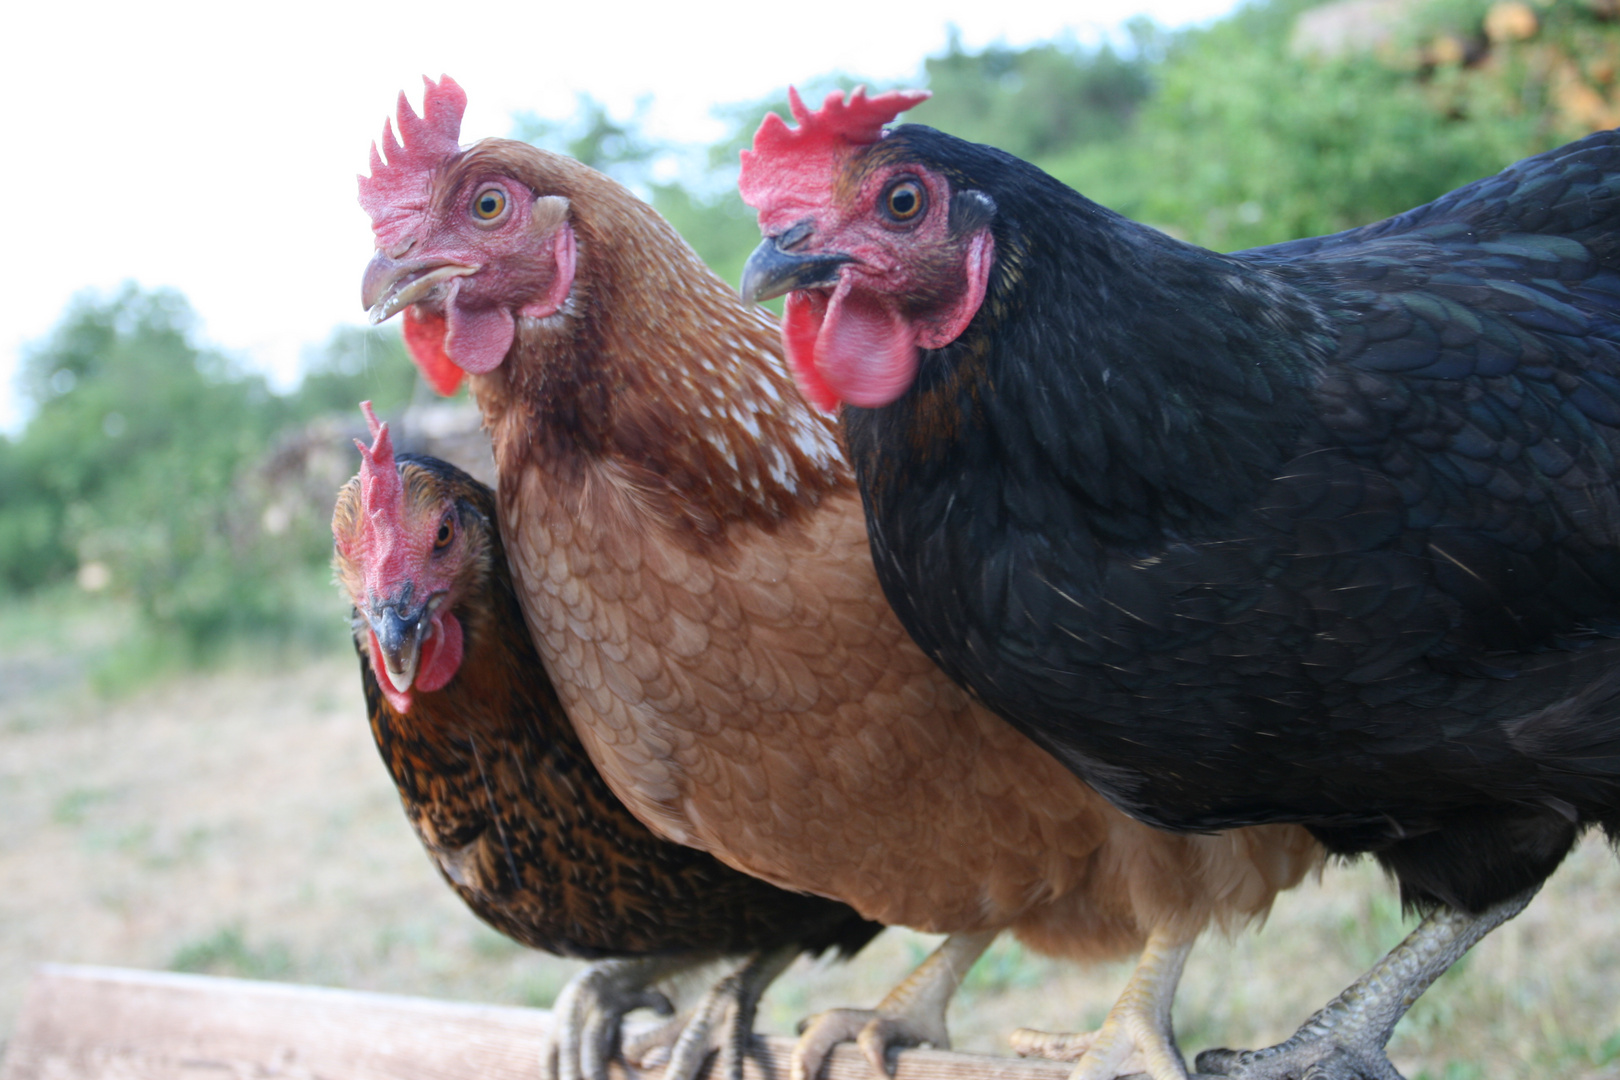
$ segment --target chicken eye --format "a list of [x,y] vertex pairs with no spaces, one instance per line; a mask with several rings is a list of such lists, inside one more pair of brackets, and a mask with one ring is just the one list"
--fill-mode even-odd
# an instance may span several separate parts
[[452,519],[447,515],[441,522],[434,541],[434,550],[441,550],[447,547],[454,538],[454,528]]
[[893,184],[886,190],[882,199],[882,207],[886,215],[892,220],[898,222],[907,222],[916,218],[926,207],[926,191],[916,179],[904,178]]
[[474,197],[471,209],[473,216],[481,222],[489,223],[501,218],[507,208],[507,198],[503,190],[498,187],[488,187],[478,192]]

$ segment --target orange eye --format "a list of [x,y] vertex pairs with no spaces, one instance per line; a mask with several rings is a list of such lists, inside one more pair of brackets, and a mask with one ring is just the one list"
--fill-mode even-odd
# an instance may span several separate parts
[[434,549],[441,550],[447,547],[454,538],[454,527],[452,519],[447,515],[441,522],[435,538]]
[[925,209],[927,200],[926,190],[917,180],[910,178],[902,178],[887,189],[883,195],[881,204],[885,214],[892,220],[898,222],[907,222],[913,220]]
[[507,207],[507,198],[505,192],[497,186],[490,186],[479,191],[474,197],[471,207],[472,216],[480,222],[487,223],[496,221],[502,217]]

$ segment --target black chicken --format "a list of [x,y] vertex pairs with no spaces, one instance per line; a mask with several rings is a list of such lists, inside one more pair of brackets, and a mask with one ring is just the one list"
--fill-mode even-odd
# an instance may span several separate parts
[[374,737],[414,830],[451,886],[480,919],[525,945],[566,956],[606,960],[586,970],[558,999],[547,1058],[548,1074],[604,1080],[622,1015],[640,1006],[670,1009],[653,982],[725,956],[749,955],[748,961],[711,991],[677,1041],[665,1075],[692,1080],[704,1063],[713,1030],[720,1027],[728,1077],[739,1080],[755,1007],[766,986],[801,952],[856,952],[883,928],[835,901],[786,891],[731,869],[706,853],[655,837],[613,796],[583,750],[533,647],[512,587],[490,489],[444,461],[411,454],[394,458],[386,427],[366,407],[375,443],[363,450],[362,472],[339,493],[333,520],[336,575],[354,609],[354,636]]
[[744,164],[743,189],[767,236],[745,270],[744,293],[756,299],[791,291],[783,333],[802,384],[827,405],[840,400],[881,581],[901,620],[944,669],[1134,816],[1173,830],[1208,830],[1267,822],[1304,822],[1334,853],[1373,853],[1399,881],[1404,901],[1432,913],[1404,944],[1278,1048],[1201,1055],[1199,1068],[1245,1076],[1398,1077],[1382,1047],[1411,1000],[1482,935],[1519,911],[1591,824],[1620,836],[1620,138],[1607,131],[1526,161],[1393,219],[1331,236],[1224,255],[1179,242],[1098,206],[1021,160],[920,126],[881,127],[919,96],[857,94],[810,115],[794,97],[797,130],[769,116]]

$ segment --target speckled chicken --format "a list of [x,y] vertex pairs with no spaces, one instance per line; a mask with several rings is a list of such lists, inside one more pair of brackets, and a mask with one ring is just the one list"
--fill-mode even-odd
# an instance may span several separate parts
[[[840,899],[871,919],[954,935],[939,958],[880,1008],[864,1042],[945,1040],[943,1008],[963,964],[1004,928],[1042,952],[1084,961],[1147,952],[1132,984],[1080,1066],[1083,1077],[1110,1077],[1138,1048],[1160,1080],[1186,1075],[1169,1031],[1169,1001],[1190,943],[1213,920],[1235,926],[1267,910],[1275,894],[1315,867],[1320,851],[1301,830],[1282,827],[1178,838],[1121,815],[1048,754],[957,689],[912,642],[881,595],[869,552],[860,500],[834,426],[800,398],[783,368],[776,325],[713,275],[664,220],[616,183],[565,157],[503,139],[458,146],[464,95],[451,80],[428,84],[422,118],[401,98],[398,141],[387,131],[361,187],[378,248],[363,285],[374,320],[405,312],[406,340],[417,362],[444,387],[468,373],[494,443],[502,531],[525,616],[581,740],[613,790],[653,830],[782,886]],[[866,1017],[840,1014],[818,1030],[859,1028]],[[798,1064],[809,1072],[820,1051],[809,1049]]]
[[691,1080],[707,1053],[710,1034],[729,1010],[722,1047],[729,1076],[737,1076],[759,994],[800,952],[857,951],[882,928],[835,901],[783,890],[729,868],[708,854],[657,837],[631,816],[587,758],[524,628],[498,531],[493,491],[454,467],[431,457],[393,454],[387,429],[367,410],[375,442],[364,448],[361,473],[340,492],[333,518],[336,575],[354,610],[354,634],[373,734],[415,833],[452,888],[481,919],[527,946],[571,957],[617,958],[587,969],[558,1000],[548,1069],[602,1079],[622,1014],[640,1005],[669,1006],[650,985],[660,979],[729,955],[751,958],[705,1000],[672,1054],[670,1073]]

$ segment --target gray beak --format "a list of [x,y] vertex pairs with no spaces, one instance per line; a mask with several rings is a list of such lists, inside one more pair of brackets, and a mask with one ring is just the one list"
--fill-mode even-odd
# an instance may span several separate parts
[[368,619],[381,651],[386,676],[396,691],[403,693],[411,688],[420,656],[426,611],[425,607],[406,616],[394,605],[385,605],[376,615],[368,614]]
[[365,270],[362,285],[362,302],[372,323],[377,324],[429,295],[451,278],[475,274],[480,267],[435,260],[402,261],[393,259],[378,250]]
[[836,252],[797,253],[782,249],[782,240],[799,241],[807,234],[797,227],[782,236],[765,238],[745,263],[740,289],[742,297],[749,302],[757,302],[802,289],[836,284],[839,268],[856,260],[851,256]]

